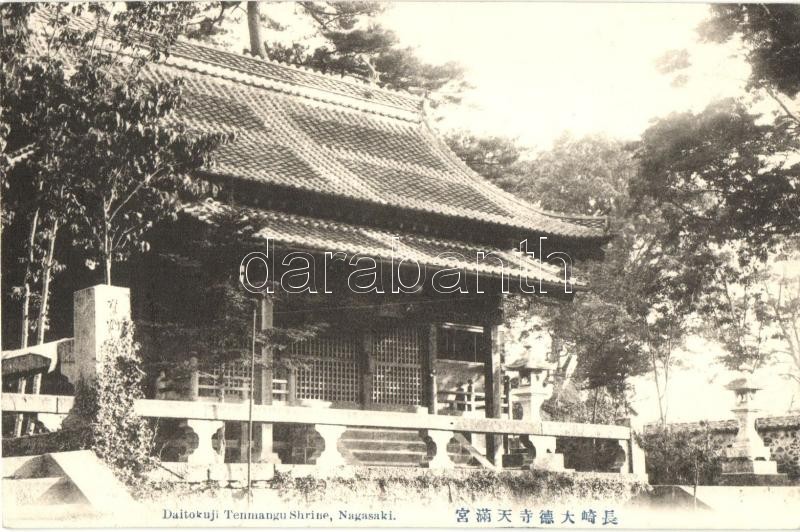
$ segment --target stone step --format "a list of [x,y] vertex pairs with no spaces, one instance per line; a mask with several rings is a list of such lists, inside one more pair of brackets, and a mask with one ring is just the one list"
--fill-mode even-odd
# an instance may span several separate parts
[[384,450],[398,450],[411,451],[423,453],[427,452],[427,447],[425,443],[421,441],[416,442],[373,439],[341,439],[340,444],[350,451],[373,450],[383,451]]
[[[376,468],[389,466],[393,467],[397,467],[420,468],[420,463],[396,463],[388,464],[384,462],[376,461],[377,462],[364,461],[359,463],[359,465],[369,467],[376,467]],[[455,467],[467,469],[480,469],[481,465],[454,461]]]
[[342,439],[355,440],[370,440],[393,441],[423,442],[418,432],[413,430],[393,429],[381,429],[354,427],[350,427],[342,434]]
[[351,451],[352,456],[357,459],[360,463],[369,462],[375,463],[376,462],[386,465],[395,465],[401,463],[412,465],[419,465],[425,458],[425,453],[420,453],[396,451],[389,451],[376,450],[372,451]]
[[63,471],[51,457],[47,455],[33,455],[35,456],[3,457],[2,460],[3,478],[35,478],[58,477],[65,475]]
[[[409,452],[417,452],[425,454],[427,451],[427,445],[421,441],[417,442],[391,441],[375,439],[368,440],[352,439],[340,439],[339,444],[350,451],[373,450],[403,450]],[[451,454],[470,454],[459,444],[454,442],[447,445],[447,451]]]
[[3,479],[3,499],[17,506],[58,504],[87,503],[86,499],[73,483],[63,477],[44,477],[40,478],[20,479]]

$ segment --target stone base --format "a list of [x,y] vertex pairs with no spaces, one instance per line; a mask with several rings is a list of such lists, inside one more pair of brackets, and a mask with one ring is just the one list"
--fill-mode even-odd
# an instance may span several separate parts
[[557,453],[543,453],[542,455],[535,458],[530,466],[530,470],[535,470],[557,472],[561,472],[566,471],[564,467],[564,458],[563,454]]
[[529,453],[517,452],[516,453],[506,454],[502,456],[502,464],[503,468],[517,468],[546,471],[570,471],[564,468],[564,456],[560,453],[543,453],[532,460]]
[[521,453],[514,453],[510,454],[504,454],[502,457],[502,468],[520,468],[525,467],[530,464],[531,461],[527,454]]
[[744,458],[726,460],[722,465],[722,474],[739,474],[772,475],[777,474],[777,462],[769,460],[753,460]]
[[720,485],[727,486],[783,486],[791,484],[786,474],[781,473],[771,474],[739,473],[722,473],[720,480]]

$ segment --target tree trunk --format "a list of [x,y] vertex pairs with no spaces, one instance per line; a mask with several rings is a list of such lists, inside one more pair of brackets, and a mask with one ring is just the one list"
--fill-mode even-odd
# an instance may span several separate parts
[[250,45],[250,51],[251,55],[266,59],[267,55],[262,32],[260,8],[260,2],[256,1],[247,1],[247,12],[248,26]]
[[110,223],[108,209],[104,210],[104,223],[103,246],[103,250],[102,254],[104,265],[104,283],[111,286],[112,251],[111,248],[111,242],[109,234],[110,230]]
[[655,386],[656,388],[658,405],[659,409],[659,415],[662,428],[666,428],[666,418],[664,410],[664,403],[663,405],[664,398],[662,395],[661,386],[659,380],[657,361],[654,353],[651,352],[651,361]]
[[30,279],[32,272],[34,257],[34,252],[35,238],[38,227],[39,209],[37,208],[34,212],[31,223],[31,227],[28,242],[28,258],[25,270],[23,290],[20,347],[25,348],[28,344],[28,334],[30,323],[30,300],[31,294]]
[[56,238],[59,227],[59,223],[56,219],[53,224],[45,260],[42,272],[42,289],[37,328],[37,344],[44,343],[45,332],[47,321],[49,301],[50,283],[52,273]]

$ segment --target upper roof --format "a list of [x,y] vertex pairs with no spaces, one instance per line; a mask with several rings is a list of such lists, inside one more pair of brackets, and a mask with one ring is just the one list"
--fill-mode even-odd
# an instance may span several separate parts
[[180,116],[190,127],[205,131],[236,131],[235,140],[217,150],[214,173],[401,208],[488,222],[539,233],[578,238],[598,238],[606,235],[607,219],[544,212],[502,190],[468,168],[433,132],[426,121],[423,100],[412,94],[384,89],[368,83],[182,42],[174,47],[165,65],[154,66],[145,74],[159,80],[178,75],[185,80],[185,103]]
[[179,116],[192,130],[236,132],[235,140],[216,150],[216,166],[208,171],[225,176],[325,194],[421,212],[492,223],[532,233],[573,238],[604,238],[608,231],[605,217],[588,217],[547,212],[509,194],[472,171],[433,133],[426,120],[423,99],[408,93],[381,88],[373,84],[185,42],[177,42],[164,62],[149,66],[143,75],[154,81],[180,77],[185,81],[183,106]]

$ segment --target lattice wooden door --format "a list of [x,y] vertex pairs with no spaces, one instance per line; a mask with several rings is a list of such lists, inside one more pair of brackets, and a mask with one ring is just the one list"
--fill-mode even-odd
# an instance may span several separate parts
[[297,362],[297,399],[314,399],[339,403],[357,403],[359,399],[359,373],[358,356],[360,344],[360,337],[356,335],[328,335],[298,342],[288,348],[287,356]]
[[372,385],[372,401],[379,404],[396,405],[421,405],[422,383],[422,336],[418,328],[410,327],[397,327],[375,331],[373,336],[372,349],[375,366]]

